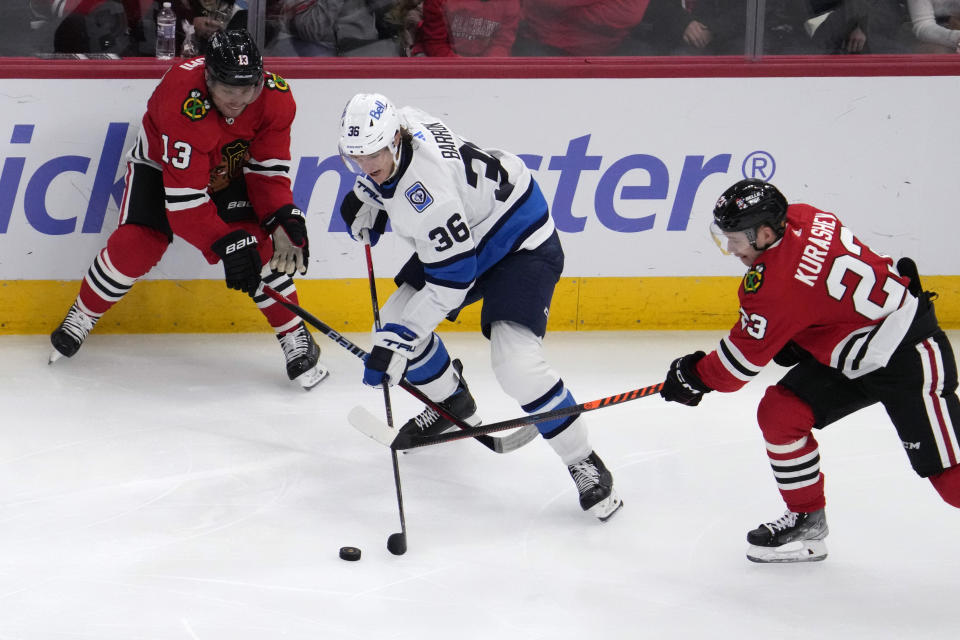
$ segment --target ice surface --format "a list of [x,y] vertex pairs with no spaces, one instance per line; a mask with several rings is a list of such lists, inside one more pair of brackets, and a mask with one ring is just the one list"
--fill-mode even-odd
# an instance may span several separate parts
[[[93,334],[77,356],[48,366],[46,336],[0,337],[0,398],[5,409],[0,445],[0,640],[268,640],[675,638],[956,638],[960,633],[954,607],[960,599],[960,513],[943,503],[928,482],[913,475],[893,428],[880,408],[866,409],[819,434],[827,482],[830,556],[823,563],[766,566],[745,560],[745,531],[783,513],[755,422],[755,408],[764,388],[783,371],[773,365],[739,394],[711,394],[695,409],[667,403],[655,396],[589,413],[592,445],[611,469],[626,507],[604,525],[579,510],[574,485],[556,454],[540,440],[510,454],[496,455],[473,441],[459,441],[400,456],[410,551],[399,558],[387,553],[386,540],[399,527],[389,451],[348,427],[345,415],[357,403],[382,416],[382,393],[362,386],[357,358],[318,334],[332,376],[308,394],[286,380],[281,351],[270,334],[107,336]],[[673,356],[716,345],[717,332],[552,333],[547,339],[548,357],[581,402],[659,382]],[[447,334],[448,349],[461,358],[486,422],[520,415],[516,405],[496,387],[482,336]],[[417,402],[398,389],[392,393],[398,421],[420,410]],[[337,550],[347,544],[363,549],[360,562],[341,561]]]

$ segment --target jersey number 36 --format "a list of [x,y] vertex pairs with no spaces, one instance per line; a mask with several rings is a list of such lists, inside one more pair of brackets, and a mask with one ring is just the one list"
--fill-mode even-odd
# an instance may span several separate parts
[[455,213],[449,218],[444,226],[437,227],[429,232],[428,237],[436,243],[434,247],[437,252],[441,252],[453,247],[455,242],[462,242],[468,239],[470,236],[469,228],[462,219],[460,213]]

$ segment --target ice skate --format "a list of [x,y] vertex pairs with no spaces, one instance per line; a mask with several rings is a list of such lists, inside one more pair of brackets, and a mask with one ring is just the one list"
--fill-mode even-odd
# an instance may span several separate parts
[[[460,377],[457,389],[447,398],[437,404],[452,415],[472,426],[480,425],[481,420],[477,414],[477,406],[465,380],[462,376],[462,363],[458,360],[453,360],[452,365]],[[431,407],[426,407],[423,412],[407,421],[400,429],[400,433],[414,437],[430,436],[444,433],[456,428],[455,423],[445,417]]]
[[319,361],[320,349],[303,322],[297,328],[277,337],[283,350],[286,360],[286,371],[290,380],[298,382],[304,389],[309,391],[323,380],[330,373]]
[[764,524],[747,533],[747,540],[750,545],[746,555],[749,560],[760,563],[778,563],[820,561],[826,559],[827,551],[824,541],[829,532],[825,517],[824,508],[810,513],[799,513],[788,511],[776,521]]
[[613,488],[612,475],[595,452],[591,452],[586,458],[568,467],[568,471],[575,482],[579,493],[580,506],[584,511],[588,511],[602,521],[606,521],[611,517],[622,507],[623,503]]
[[75,303],[69,310],[66,316],[57,329],[52,332],[50,337],[53,348],[49,357],[48,364],[51,364],[62,357],[72,357],[80,348],[99,318],[91,316],[81,310]]

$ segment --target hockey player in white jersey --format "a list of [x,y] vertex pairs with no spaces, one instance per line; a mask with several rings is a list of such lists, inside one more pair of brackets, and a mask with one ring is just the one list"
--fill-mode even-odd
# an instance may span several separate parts
[[[462,307],[482,299],[481,330],[490,341],[492,368],[502,389],[529,414],[577,404],[572,395],[542,355],[542,344],[553,291],[563,269],[564,254],[547,204],[529,170],[518,157],[502,150],[482,149],[452,132],[443,122],[414,107],[397,108],[381,94],[357,94],[347,103],[341,118],[339,145],[343,160],[358,174],[354,189],[344,197],[340,210],[354,240],[368,237],[373,245],[386,228],[388,218],[394,232],[411,243],[416,251],[395,279],[399,287],[381,308],[382,329],[373,333],[373,347],[365,364],[364,383],[374,386],[406,379],[449,412],[470,424],[479,424],[476,405],[459,368],[434,330],[445,317],[453,318]],[[612,476],[589,443],[583,418],[572,416],[538,424],[541,435],[560,456],[578,487],[581,508],[604,521],[623,505],[613,488]],[[401,427],[401,432],[442,433],[456,427],[429,407]]]

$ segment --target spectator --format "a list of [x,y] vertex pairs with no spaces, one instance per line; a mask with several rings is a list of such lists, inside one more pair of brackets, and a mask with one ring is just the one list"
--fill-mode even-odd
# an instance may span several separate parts
[[655,55],[663,52],[663,43],[673,39],[678,42],[684,26],[691,21],[678,0],[525,0],[523,20],[513,54],[523,56],[588,56]]
[[605,0],[525,0],[523,19],[513,53],[522,56],[590,56],[619,55],[621,45],[643,18],[650,0],[625,0],[616,3]]
[[[747,0],[697,0],[692,12],[694,18],[683,33],[684,46],[675,53],[690,55],[744,55],[746,51],[746,32]],[[783,54],[813,54],[819,52],[805,30],[804,23],[813,15],[809,2],[796,0],[767,0],[765,7],[763,41],[763,53],[772,55]]]
[[211,36],[219,30],[246,28],[246,13],[237,16],[239,10],[234,0],[175,0],[173,7],[178,18],[177,33],[178,49],[183,57],[193,57],[203,55]]
[[59,2],[52,0],[30,0],[30,6],[37,18],[36,23],[39,32],[44,33],[52,40],[52,52],[71,54],[92,53],[121,55],[135,55],[138,50],[137,44],[143,37],[142,19],[145,13],[144,8],[149,5],[149,0],[66,0]]
[[393,27],[397,34],[397,41],[401,55],[409,57],[426,55],[421,40],[421,31],[423,20],[423,0],[399,0],[391,10],[385,14],[385,21]]
[[427,55],[441,57],[472,56],[509,56],[515,40],[521,13],[521,0],[425,0],[423,4],[422,45]]
[[266,45],[266,53],[270,55],[311,57],[322,56],[392,57],[400,54],[394,30],[384,22],[385,15],[393,6],[392,0],[282,0],[281,11],[275,16],[276,36]]
[[902,5],[898,0],[832,0],[813,4],[813,12],[818,16],[807,24],[812,26],[812,41],[822,54],[901,53],[907,51],[900,39],[900,29],[907,16]]
[[914,49],[918,53],[947,53],[960,52],[960,0],[906,0],[914,36],[918,42]]

